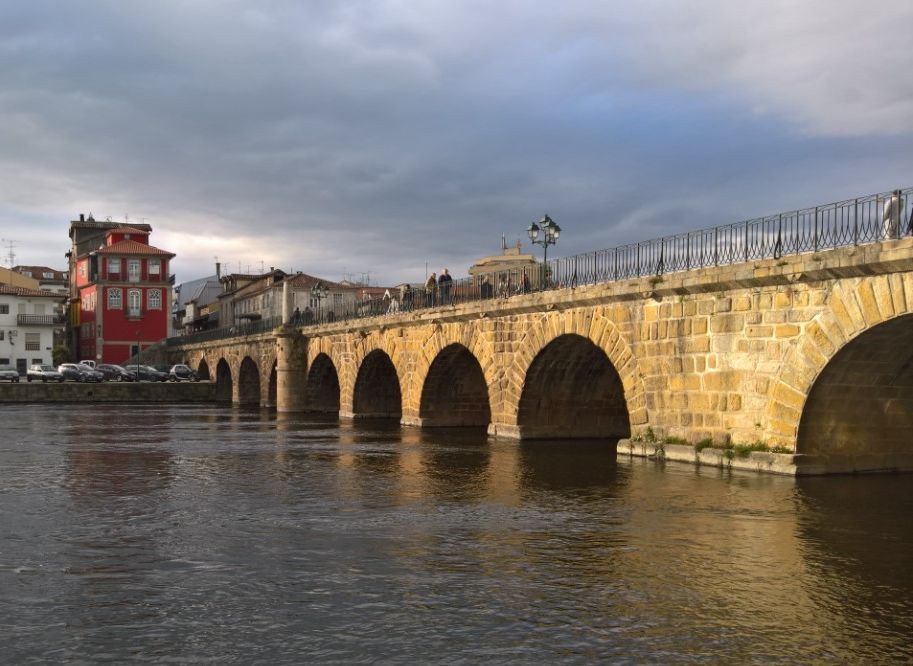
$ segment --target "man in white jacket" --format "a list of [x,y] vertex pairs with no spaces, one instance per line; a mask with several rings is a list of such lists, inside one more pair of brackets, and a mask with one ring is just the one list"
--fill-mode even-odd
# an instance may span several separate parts
[[904,203],[899,190],[895,190],[890,197],[885,202],[883,209],[882,226],[883,224],[883,235],[885,239],[897,239],[900,235],[900,224],[904,208]]

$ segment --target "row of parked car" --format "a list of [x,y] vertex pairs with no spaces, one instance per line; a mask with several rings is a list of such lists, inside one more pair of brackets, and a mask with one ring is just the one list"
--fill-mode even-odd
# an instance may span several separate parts
[[[149,366],[132,364],[126,367],[114,364],[99,364],[94,366],[84,362],[78,363],[65,363],[55,367],[51,365],[32,365],[25,374],[28,382],[38,381],[45,382],[51,381],[60,382],[69,381],[82,382],[125,381],[129,382],[138,381],[197,381],[197,376],[188,366],[181,364],[170,366]],[[0,366],[0,379],[17,383],[21,380],[17,370],[11,366]]]

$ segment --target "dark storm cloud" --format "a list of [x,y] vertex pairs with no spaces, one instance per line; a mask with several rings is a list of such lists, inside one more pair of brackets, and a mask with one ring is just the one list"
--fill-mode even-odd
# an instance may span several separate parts
[[178,251],[181,279],[207,273],[214,254],[229,262],[286,266],[339,278],[341,271],[370,272],[384,281],[422,277],[425,260],[461,273],[474,258],[497,250],[502,231],[513,241],[531,220],[547,211],[563,223],[562,252],[575,252],[909,183],[913,98],[909,76],[910,49],[886,49],[880,31],[909,23],[910,11],[901,1],[873,16],[862,4],[722,3],[647,2],[632,10],[627,3],[571,2],[544,9],[522,2],[378,2],[134,2],[5,3],[0,10],[0,233],[19,240],[22,261],[59,264],[66,247],[66,220],[80,212],[149,219],[156,244]]

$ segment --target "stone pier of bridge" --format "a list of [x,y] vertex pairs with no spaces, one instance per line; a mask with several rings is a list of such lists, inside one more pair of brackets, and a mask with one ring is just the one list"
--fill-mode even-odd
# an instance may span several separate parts
[[597,285],[560,289],[318,326],[287,328],[259,335],[178,346],[167,350],[174,360],[186,360],[219,384],[222,400],[275,407],[280,412],[317,411],[349,418],[385,418],[426,427],[479,427],[494,436],[521,439],[603,438],[677,444],[742,444],[800,454],[809,473],[913,469],[913,238]]

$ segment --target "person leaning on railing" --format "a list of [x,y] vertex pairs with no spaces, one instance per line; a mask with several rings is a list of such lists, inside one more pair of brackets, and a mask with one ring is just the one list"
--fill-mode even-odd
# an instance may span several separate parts
[[885,239],[892,239],[900,237],[900,222],[904,207],[904,203],[900,190],[895,190],[885,202],[883,210],[882,222],[883,228],[883,234]]

